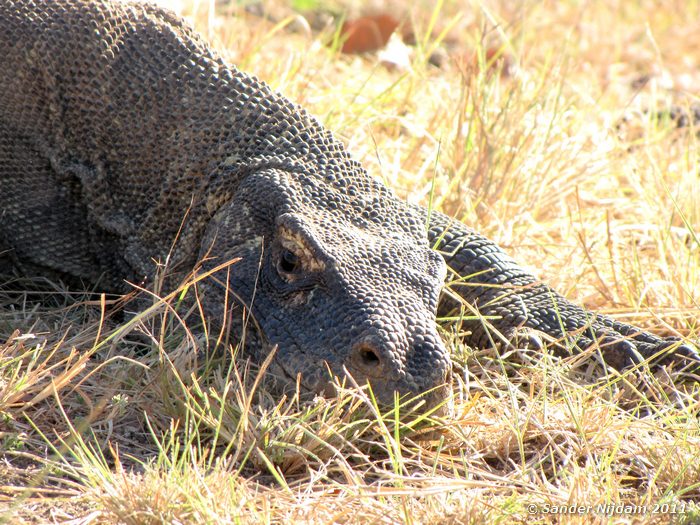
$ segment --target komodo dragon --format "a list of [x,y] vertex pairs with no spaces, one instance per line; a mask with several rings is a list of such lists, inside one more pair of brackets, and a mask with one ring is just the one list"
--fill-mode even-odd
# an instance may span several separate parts
[[[0,10],[0,243],[18,267],[70,276],[111,291],[128,290],[127,283],[154,279],[157,264],[167,262],[173,284],[187,275],[200,263],[203,272],[237,260],[201,283],[200,291],[207,314],[222,319],[228,312],[234,334],[243,332],[243,305],[260,328],[247,336],[248,353],[260,362],[276,345],[270,371],[310,392],[331,393],[330,372],[342,378],[348,371],[359,383],[369,382],[380,401],[390,402],[395,394],[415,394],[431,389],[426,406],[436,406],[449,391],[452,363],[435,325],[436,313],[455,308],[455,298],[441,293],[447,274],[464,282],[452,290],[480,312],[509,341],[528,328],[562,340],[565,333],[576,332],[574,350],[598,344],[605,361],[617,369],[660,352],[668,359],[696,359],[696,349],[670,338],[664,339],[575,306],[527,273],[491,241],[449,217],[406,204],[363,169],[316,119],[256,79],[229,65],[173,13],[151,5],[103,0],[2,0]],[[497,339],[483,321],[472,321],[465,343],[481,348]]]

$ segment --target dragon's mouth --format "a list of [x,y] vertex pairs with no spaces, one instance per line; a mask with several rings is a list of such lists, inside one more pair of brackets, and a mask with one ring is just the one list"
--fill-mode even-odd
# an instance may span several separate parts
[[[290,372],[275,354],[271,362],[269,372],[273,373],[275,377],[284,380],[283,388],[293,392],[300,391],[306,393],[319,395],[327,398],[336,396],[337,392],[331,379],[311,385],[303,379],[303,374]],[[407,394],[411,399],[404,399],[404,403],[409,410],[412,405],[415,410],[419,405],[426,404],[422,410],[434,411],[436,415],[448,415],[453,413],[452,402],[443,403],[444,396],[452,393],[452,387],[447,384],[438,386],[416,395]],[[393,404],[392,400],[384,399],[384,403]],[[445,404],[442,408],[435,406]]]
[[298,372],[294,373],[288,370],[279,358],[279,354],[276,347],[271,346],[270,351],[276,352],[270,363],[268,373],[272,373],[274,377],[280,379],[284,382],[283,389],[289,388],[291,391],[302,390],[307,393],[311,393],[323,395],[326,391],[326,387],[331,385],[329,381],[324,388],[313,387],[304,381],[304,375]]

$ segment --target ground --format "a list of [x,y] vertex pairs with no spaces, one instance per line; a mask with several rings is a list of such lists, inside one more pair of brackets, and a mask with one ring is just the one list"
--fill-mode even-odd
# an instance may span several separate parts
[[[349,391],[335,400],[274,399],[256,379],[258,371],[211,349],[177,322],[177,294],[133,317],[121,315],[123,298],[71,292],[59,283],[5,278],[0,302],[0,398],[0,521],[106,523],[206,522],[421,523],[697,523],[700,519],[700,397],[697,384],[669,369],[604,372],[592,354],[561,359],[520,352],[503,353],[461,347],[447,319],[440,323],[461,368],[453,418],[435,421],[415,416],[399,420],[396,411],[379,415],[368,394]],[[408,200],[437,207],[487,234],[569,299],[654,332],[700,340],[700,199],[698,134],[690,118],[682,128],[670,117],[693,109],[700,91],[700,61],[695,40],[700,31],[700,3],[693,1],[584,2],[558,1],[418,3],[408,11],[380,2],[350,11],[349,17],[391,13],[409,27],[415,46],[392,40],[388,52],[343,55],[337,31],[345,4],[307,1],[245,9],[232,3],[183,1],[173,3],[233,63],[263,79],[319,117],[372,172]]]

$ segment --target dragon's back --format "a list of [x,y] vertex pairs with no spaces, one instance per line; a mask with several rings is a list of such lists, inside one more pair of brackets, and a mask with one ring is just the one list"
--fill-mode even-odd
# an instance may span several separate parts
[[[191,207],[204,198],[207,176],[219,160],[214,151],[227,141],[229,155],[236,144],[220,137],[226,116],[216,98],[226,94],[214,87],[217,73],[226,66],[181,20],[165,10],[145,4],[78,0],[37,1],[11,0],[0,4],[0,194],[0,203],[5,210],[0,226],[1,239],[12,238],[11,250],[20,258],[91,280],[103,272],[115,283],[147,269],[154,253],[166,253]],[[145,254],[142,245],[149,244],[153,252]]]
[[[0,159],[0,187],[5,206],[19,203],[29,194],[45,193],[30,209],[9,213],[0,223],[0,236],[15,239],[11,248],[20,257],[94,281],[94,273],[108,273],[115,282],[151,274],[154,260],[165,260],[184,269],[191,268],[198,254],[202,232],[216,211],[235,193],[238,181],[250,173],[275,167],[313,179],[336,195],[365,195],[348,204],[348,221],[354,216],[350,209],[373,201],[393,210],[398,206],[388,190],[372,178],[348,155],[342,145],[309,114],[252,77],[228,65],[176,16],[158,7],[132,2],[73,0],[42,1],[11,0],[0,5],[0,91],[12,94],[0,101],[0,120],[5,148]],[[36,227],[55,216],[59,225],[47,229]],[[37,164],[36,172],[21,171],[30,161]],[[46,244],[56,244],[48,253]]]

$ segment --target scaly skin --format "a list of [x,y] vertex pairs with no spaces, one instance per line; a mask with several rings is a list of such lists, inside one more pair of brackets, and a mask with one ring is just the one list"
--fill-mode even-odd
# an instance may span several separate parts
[[[572,303],[534,277],[509,257],[493,242],[466,226],[438,212],[432,212],[428,235],[435,248],[442,253],[451,271],[451,288],[461,299],[474,306],[479,313],[490,320],[490,327],[482,321],[471,321],[472,334],[466,340],[472,347],[482,347],[501,342],[499,334],[508,342],[538,346],[544,343],[536,336],[539,332],[557,340],[557,348],[562,354],[597,345],[607,364],[620,369],[653,357],[658,357],[657,363],[666,363],[676,360],[683,362],[698,360],[696,348],[688,344],[681,344],[677,338],[661,338],[635,327],[586,310]],[[460,309],[459,302],[445,294],[439,310],[442,316]]]
[[[175,285],[201,261],[203,271],[238,260],[202,283],[203,303],[210,318],[229,322],[235,335],[242,333],[241,306],[246,306],[258,331],[247,338],[247,352],[260,361],[276,346],[272,370],[290,384],[298,380],[308,391],[330,393],[329,376],[349,373],[360,383],[370,382],[380,401],[391,403],[394,393],[415,395],[432,388],[426,406],[433,407],[445,399],[450,390],[451,361],[434,323],[447,265],[454,274],[481,284],[454,288],[485,315],[497,315],[492,324],[510,339],[522,328],[534,328],[556,338],[587,325],[592,315],[566,301],[522,270],[493,243],[460,224],[434,212],[426,235],[426,211],[409,206],[367,173],[313,117],[260,82],[230,66],[177,17],[157,7],[104,0],[58,0],[50,2],[6,0],[0,6],[0,202],[0,240],[18,266],[63,273],[109,290],[126,290],[125,281],[152,280],[156,261],[168,262],[170,286]],[[610,342],[631,335],[631,340],[608,345],[604,354],[613,366],[623,366],[634,356],[634,347],[645,357],[672,343],[598,316],[577,343],[580,348],[597,338]],[[466,342],[477,347],[490,342],[478,322]],[[677,347],[674,357],[694,356],[692,348]],[[454,306],[446,296],[439,308],[444,311]],[[490,285],[510,287],[507,297],[498,298],[505,292]]]

